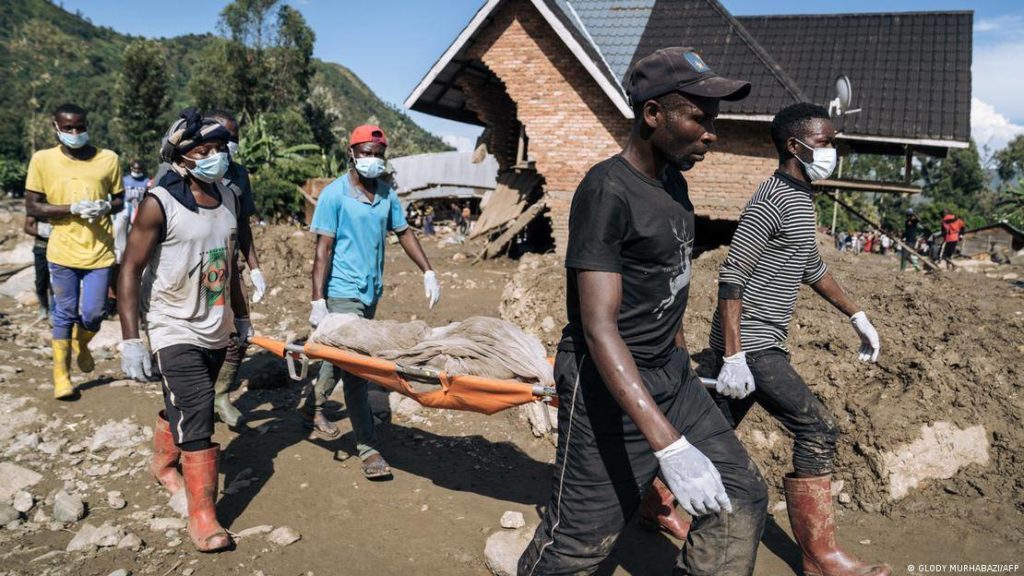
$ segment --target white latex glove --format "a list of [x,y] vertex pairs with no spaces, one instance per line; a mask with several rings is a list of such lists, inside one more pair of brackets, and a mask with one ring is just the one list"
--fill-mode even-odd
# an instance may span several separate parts
[[858,356],[860,361],[865,361],[876,362],[880,352],[880,341],[879,336],[876,330],[867,318],[865,312],[861,311],[850,317],[854,328],[861,340],[861,345]]
[[746,362],[745,352],[740,352],[731,356],[724,358],[724,362],[717,378],[716,391],[725,396],[738,399],[744,398],[754,391],[755,387],[754,378]]
[[250,273],[250,279],[253,285],[254,289],[252,297],[252,302],[257,303],[261,301],[265,294],[267,286],[264,276],[260,269],[253,269]]
[[732,505],[727,495],[719,473],[711,461],[702,453],[681,436],[678,440],[661,450],[654,452],[660,466],[662,477],[682,507],[693,517],[713,512],[732,512]]
[[121,361],[122,371],[128,378],[140,381],[147,381],[152,375],[152,367],[150,353],[144,342],[140,339],[131,339],[122,341],[121,348]]
[[75,202],[70,205],[70,210],[71,214],[80,216],[87,219],[87,214],[92,208],[95,202],[86,200],[85,200]]
[[440,286],[436,276],[435,272],[431,270],[424,273],[423,278],[424,287],[425,291],[425,295],[429,302],[429,308],[432,308],[438,301],[440,297]]
[[106,200],[91,201],[91,205],[85,209],[82,215],[87,218],[94,219],[107,214],[111,211],[112,207],[111,203]]
[[327,307],[325,299],[320,299],[311,302],[312,309],[309,318],[310,324],[314,327],[318,326],[319,324],[328,313]]
[[250,318],[246,317],[235,316],[234,323],[235,331],[240,341],[240,345],[244,346],[254,334]]

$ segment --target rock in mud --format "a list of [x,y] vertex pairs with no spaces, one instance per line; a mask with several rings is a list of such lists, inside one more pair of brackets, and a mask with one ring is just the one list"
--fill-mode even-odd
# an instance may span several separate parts
[[533,530],[524,527],[513,531],[502,531],[494,533],[487,539],[484,552],[486,567],[496,576],[516,576],[518,560],[529,543],[533,535]]
[[31,493],[21,490],[16,493],[13,500],[13,508],[19,512],[26,513],[30,511],[34,505],[34,499]]
[[65,491],[61,490],[54,496],[53,513],[53,519],[59,522],[76,522],[85,517],[86,512],[85,508],[85,504],[79,496],[69,494]]
[[0,462],[0,501],[7,501],[13,497],[17,492],[26,488],[33,486],[43,479],[41,475],[29,469],[7,462]]
[[287,526],[282,526],[275,529],[267,535],[267,540],[271,543],[283,547],[295,543],[301,539],[301,534],[292,528]]
[[525,526],[525,520],[523,514],[517,511],[506,511],[502,516],[500,520],[500,524],[502,528],[511,529],[518,529]]

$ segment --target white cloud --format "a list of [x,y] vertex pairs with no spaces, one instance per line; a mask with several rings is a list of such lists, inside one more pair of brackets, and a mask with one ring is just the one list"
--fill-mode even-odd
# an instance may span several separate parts
[[1016,34],[1020,32],[1020,27],[1024,22],[1024,16],[1013,14],[1008,14],[996,17],[977,20],[974,25],[974,32],[979,34],[1006,33]]
[[1024,60],[1024,41],[1017,40],[986,45],[975,45],[972,72],[973,79],[972,95],[993,106],[1008,118],[1017,122],[1024,122],[1024,99],[1019,95],[1024,94],[1024,75],[1021,71]]
[[469,152],[474,151],[476,140],[466,136],[451,134],[442,135],[442,140],[447,144],[455,148],[460,152]]
[[1024,134],[1024,125],[1014,124],[1003,115],[996,111],[995,107],[976,97],[972,99],[971,118],[972,136],[984,156],[986,145],[990,154],[1004,148],[1008,142],[1018,135]]

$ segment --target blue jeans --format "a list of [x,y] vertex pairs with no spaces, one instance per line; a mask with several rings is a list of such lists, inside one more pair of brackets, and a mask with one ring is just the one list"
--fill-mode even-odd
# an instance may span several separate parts
[[[376,448],[375,424],[369,397],[369,382],[346,372],[325,360],[320,367],[319,374],[312,391],[312,399],[316,408],[320,408],[332,394],[339,379],[343,382],[344,401],[355,436],[359,458],[364,459],[379,452]],[[327,298],[327,310],[332,313],[352,313],[364,318],[374,319],[376,304],[368,306],[356,299]]]
[[77,323],[87,330],[94,332],[99,330],[103,317],[111,268],[105,268],[88,270],[65,267],[51,262],[49,266],[51,290],[53,295],[54,307],[52,311],[52,337],[57,340],[67,340],[71,338],[73,326]]

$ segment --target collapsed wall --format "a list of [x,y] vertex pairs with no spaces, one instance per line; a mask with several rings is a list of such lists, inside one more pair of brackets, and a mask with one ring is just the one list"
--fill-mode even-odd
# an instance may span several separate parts
[[[1024,537],[1020,515],[1024,510],[1024,401],[1020,398],[1024,379],[1024,291],[1006,280],[967,273],[919,274],[898,272],[896,258],[835,252],[823,241],[823,256],[845,291],[862,306],[881,335],[882,351],[877,365],[857,361],[858,339],[848,319],[807,288],[801,290],[789,339],[793,365],[836,418],[842,435],[839,442],[834,489],[844,506],[888,514],[920,513],[958,517],[967,516],[1019,539]],[[503,294],[501,316],[539,337],[552,353],[565,320],[564,271],[559,257],[526,256]],[[715,299],[717,271],[728,250],[722,247],[696,258],[686,319],[686,334],[696,369],[707,376],[711,355],[707,345]],[[753,409],[739,428],[739,436],[759,465],[769,485],[773,505],[781,500],[782,476],[791,469],[791,436],[759,408]],[[1009,509],[1012,502],[1014,518],[1000,518]]]

